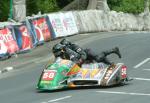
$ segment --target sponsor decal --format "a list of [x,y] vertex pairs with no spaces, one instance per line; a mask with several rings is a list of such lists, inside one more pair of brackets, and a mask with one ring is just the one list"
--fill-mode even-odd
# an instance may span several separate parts
[[90,76],[92,78],[94,78],[100,71],[100,69],[95,69],[91,71]]
[[104,79],[107,80],[108,80],[113,72],[114,71],[110,69],[110,70],[107,71]]
[[82,74],[82,78],[86,78],[90,77],[89,72],[89,70],[87,69],[83,69],[81,70]]
[[78,65],[74,65],[67,74],[67,76],[76,74],[80,71],[80,67]]
[[64,70],[60,73],[62,73],[62,75],[66,76],[67,74],[67,70]]
[[41,84],[50,84],[52,82],[50,81],[43,81],[42,79]]
[[126,66],[122,66],[121,71],[121,76],[122,78],[126,78],[127,77],[127,73],[126,70],[127,72],[127,67]]

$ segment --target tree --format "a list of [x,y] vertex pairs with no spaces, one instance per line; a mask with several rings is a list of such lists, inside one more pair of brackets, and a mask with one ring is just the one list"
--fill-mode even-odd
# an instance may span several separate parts
[[10,7],[9,4],[10,6],[10,1],[8,0],[0,0],[0,21],[6,21],[9,16],[9,11]]
[[131,13],[138,14],[144,11],[144,0],[108,0],[108,3],[111,10],[120,11],[128,13]]
[[56,0],[57,3],[60,8],[63,8],[67,5],[73,1],[74,0]]
[[43,13],[48,13],[52,12],[60,10],[59,9],[59,8],[57,4],[56,0],[31,0],[33,1],[30,0],[26,0],[27,8],[27,15],[37,14],[40,10],[42,14]]
[[28,16],[34,14],[38,13],[38,9],[37,11],[38,6],[36,4],[36,0],[26,0],[26,4],[27,14]]

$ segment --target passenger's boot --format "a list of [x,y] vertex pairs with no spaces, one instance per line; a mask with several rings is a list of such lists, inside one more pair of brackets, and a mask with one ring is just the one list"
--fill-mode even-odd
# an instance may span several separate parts
[[118,55],[119,59],[120,58],[122,57],[120,51],[118,47],[116,47],[112,49],[113,52]]
[[103,63],[107,64],[108,65],[113,65],[115,63],[113,62],[112,62],[106,58],[103,58]]

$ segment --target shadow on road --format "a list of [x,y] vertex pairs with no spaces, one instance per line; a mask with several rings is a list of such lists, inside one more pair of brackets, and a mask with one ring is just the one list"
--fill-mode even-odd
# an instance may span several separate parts
[[90,86],[82,87],[68,88],[56,90],[38,90],[35,92],[40,93],[52,93],[61,92],[68,91],[79,90],[83,90],[88,89],[86,90],[91,89],[89,90],[94,89],[103,89],[116,88],[126,86],[130,84],[126,84],[124,85],[118,85],[103,87],[105,86]]

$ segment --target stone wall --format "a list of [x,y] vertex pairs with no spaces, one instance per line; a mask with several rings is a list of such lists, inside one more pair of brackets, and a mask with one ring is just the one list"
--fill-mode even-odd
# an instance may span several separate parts
[[107,31],[137,31],[150,30],[150,14],[148,15],[139,14],[141,15],[135,15],[127,13],[119,12],[114,11],[106,12],[99,10],[86,10],[84,11],[74,11],[73,13],[76,20],[77,25],[80,33],[90,32]]

